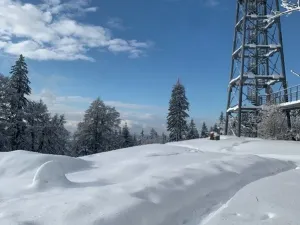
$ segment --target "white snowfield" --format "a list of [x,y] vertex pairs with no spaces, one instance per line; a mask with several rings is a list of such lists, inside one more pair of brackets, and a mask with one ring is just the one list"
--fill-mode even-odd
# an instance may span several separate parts
[[204,139],[180,142],[163,145],[149,145],[125,149],[79,158],[38,154],[24,151],[18,151],[7,153],[0,153],[0,225],[170,225],[263,224],[300,224],[300,171],[297,166],[300,162],[300,142],[270,141],[245,138],[222,137],[222,141],[211,141]]

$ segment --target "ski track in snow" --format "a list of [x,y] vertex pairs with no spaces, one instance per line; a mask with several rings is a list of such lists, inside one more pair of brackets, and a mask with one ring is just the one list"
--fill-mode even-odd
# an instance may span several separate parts
[[[257,143],[264,144],[258,140],[246,139],[231,139],[218,142],[202,140],[171,143],[164,145],[151,145],[94,155],[76,159],[72,158],[34,154],[30,156],[25,152],[16,152],[7,155],[3,162],[7,164],[1,174],[13,178],[15,174],[27,179],[27,170],[33,180],[26,190],[16,188],[18,196],[12,195],[5,199],[0,199],[0,220],[10,214],[15,214],[22,220],[21,224],[42,224],[38,221],[28,222],[27,209],[23,206],[26,212],[22,212],[21,202],[25,202],[32,208],[51,200],[52,196],[65,204],[76,204],[62,218],[56,217],[55,206],[63,207],[59,210],[66,210],[63,205],[50,203],[54,211],[49,213],[47,208],[33,212],[30,217],[35,217],[36,213],[43,214],[55,224],[82,224],[82,220],[85,224],[118,225],[125,224],[138,225],[142,224],[149,225],[206,225],[225,210],[237,193],[252,183],[292,170],[299,170],[300,166],[288,160],[293,158],[293,152],[286,153],[281,155],[272,154],[272,151],[251,152],[255,147]],[[261,220],[272,219],[277,214],[271,213],[260,214]],[[116,211],[118,216],[112,217],[110,213],[114,213],[113,207],[117,202]],[[90,200],[96,195],[102,204]],[[76,196],[76,193],[80,198],[70,201],[69,196]],[[82,214],[82,210],[92,215],[90,219],[86,214]],[[16,181],[11,178],[9,185]],[[99,193],[93,188],[101,188]],[[36,196],[36,200],[32,199],[31,195]],[[91,222],[87,222],[85,217],[89,218]],[[8,169],[13,167],[16,172]],[[33,169],[38,165],[38,170]],[[9,209],[4,206],[5,202]]]
[[[223,210],[227,208],[232,200],[238,192],[250,184],[269,177],[279,175],[279,174],[293,170],[299,170],[300,166],[296,167],[286,171],[282,171],[278,173],[255,180],[247,184],[235,192],[235,193],[227,202],[223,204],[222,202],[219,203],[220,207],[213,211],[207,212],[207,214],[202,216],[201,218],[201,222],[194,225],[205,225],[209,223],[214,217],[221,213],[222,213]],[[243,140],[245,141],[237,142],[233,143],[231,146],[222,148],[214,152],[223,154],[225,153],[230,154],[237,155],[240,153],[234,152],[233,151],[233,150],[244,144],[250,143],[252,141],[257,141],[255,140]],[[190,150],[191,153],[198,152],[205,152],[198,148],[190,145],[177,143],[169,143],[169,145],[184,147]],[[269,213],[262,216],[261,220],[271,219],[275,217],[276,215],[272,213]],[[266,155],[262,154],[253,154],[267,159],[268,158],[274,158],[278,157],[277,155],[267,154]],[[246,154],[248,153],[241,153],[241,155]],[[292,158],[292,156],[288,156],[288,158]],[[280,158],[284,159],[284,156]]]
[[[240,189],[224,204],[220,203],[221,206],[217,209],[216,210],[211,212],[205,216],[204,216],[199,225],[205,225],[209,223],[214,217],[222,213],[222,211],[229,207],[230,203],[234,198],[238,192],[245,188],[249,185],[256,182],[261,180],[266,179],[272,176],[276,176],[282,173],[284,173],[293,170],[299,170],[300,167],[296,167],[296,168],[285,171],[280,172],[276,174],[259,179],[256,180],[244,186]],[[266,214],[261,216],[260,220],[265,220],[274,218],[276,215],[273,213],[268,213]],[[238,214],[237,214],[237,216],[242,216]]]

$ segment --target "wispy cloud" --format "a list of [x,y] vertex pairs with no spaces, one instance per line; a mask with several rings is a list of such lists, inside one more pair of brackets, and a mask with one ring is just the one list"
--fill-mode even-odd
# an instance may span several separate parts
[[218,0],[203,0],[204,5],[208,7],[215,7],[219,5],[220,5],[220,1]]
[[113,18],[109,18],[109,20],[107,22],[107,26],[112,29],[122,30],[126,30],[127,28],[124,24],[122,19],[115,17]]
[[37,60],[87,60],[94,61],[94,59],[88,54],[89,50],[96,48],[101,49],[106,49],[111,52],[116,53],[126,53],[132,58],[136,58],[142,56],[145,52],[151,46],[151,42],[143,42],[135,40],[127,40],[120,38],[114,38],[111,33],[107,28],[97,25],[81,23],[76,20],[76,16],[96,11],[97,7],[89,7],[87,0],[71,0],[67,1],[53,0],[44,0],[42,4],[36,5],[13,0],[0,0],[0,51],[12,55],[17,55],[22,54],[29,58]]

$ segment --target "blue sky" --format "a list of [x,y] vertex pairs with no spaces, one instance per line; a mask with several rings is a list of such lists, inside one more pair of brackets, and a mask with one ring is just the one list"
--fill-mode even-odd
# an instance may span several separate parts
[[[25,0],[20,1],[8,0],[0,0],[0,15],[2,19],[0,23],[0,71],[7,75],[16,55],[22,53],[26,56],[29,67],[33,90],[32,99],[42,98],[52,112],[66,113],[68,121],[68,128],[72,130],[81,119],[84,111],[92,100],[99,96],[107,103],[116,106],[125,120],[136,130],[146,127],[153,127],[163,130],[172,86],[179,78],[185,86],[190,104],[190,115],[199,123],[205,121],[212,123],[219,115],[220,111],[225,109],[226,95],[232,46],[235,6],[235,1],[201,0],[153,0],[149,1],[133,0],[122,1],[118,0]],[[299,29],[297,29],[300,13],[283,19],[284,40],[287,71],[291,70],[300,71],[299,60]],[[289,85],[299,83],[300,79],[288,73]]]

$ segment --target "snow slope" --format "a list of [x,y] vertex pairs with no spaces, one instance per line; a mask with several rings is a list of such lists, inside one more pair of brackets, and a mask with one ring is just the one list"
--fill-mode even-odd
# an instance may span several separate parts
[[[45,225],[55,224],[90,225],[175,225],[222,224],[226,221],[230,224],[241,224],[253,221],[258,225],[281,217],[280,223],[287,222],[288,215],[295,213],[298,208],[297,204],[286,205],[279,197],[282,189],[296,194],[298,170],[294,169],[300,164],[300,143],[288,142],[265,141],[257,139],[242,139],[225,137],[221,141],[197,140],[161,145],[149,145],[125,149],[79,158],[45,155],[21,151],[0,154],[0,224]],[[287,183],[280,183],[281,177],[286,175]],[[258,196],[261,207],[257,207],[257,199],[252,196]],[[275,185],[273,196],[269,190]],[[297,213],[291,220],[297,222]],[[284,210],[280,209],[282,202]],[[253,186],[258,188],[249,188]]]

